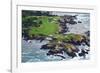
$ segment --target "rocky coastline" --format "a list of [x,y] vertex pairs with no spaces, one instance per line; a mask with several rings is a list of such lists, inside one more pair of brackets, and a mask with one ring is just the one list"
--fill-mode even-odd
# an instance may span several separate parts
[[[23,38],[23,40],[27,41],[27,42],[31,43],[31,40],[37,40],[41,42],[42,44],[42,41],[46,40],[50,41],[49,42],[41,46],[40,50],[47,50],[49,51],[45,54],[48,56],[52,55],[54,56],[58,56],[62,58],[62,59],[66,59],[66,57],[62,54],[66,53],[66,55],[67,55],[71,58],[77,57],[77,56],[81,57],[85,59],[86,58],[86,54],[89,54],[90,48],[89,49],[90,45],[90,37],[89,39],[90,35],[90,32],[88,31],[81,34],[71,33],[66,33],[71,31],[70,30],[68,27],[70,25],[77,25],[77,23],[82,23],[82,21],[75,21],[76,18],[77,20],[77,15],[71,16],[73,15],[67,15],[65,16],[60,16],[62,17],[58,20],[59,24],[59,32],[55,33],[58,35],[54,36],[56,35],[50,35],[46,36],[41,34],[37,35],[32,35],[31,37],[25,33],[22,34]],[[88,48],[83,48],[81,49],[78,47],[82,45],[83,46],[88,46]]]

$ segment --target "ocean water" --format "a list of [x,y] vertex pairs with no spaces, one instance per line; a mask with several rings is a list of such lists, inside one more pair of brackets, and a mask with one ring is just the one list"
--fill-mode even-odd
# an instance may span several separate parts
[[66,33],[72,33],[81,34],[90,30],[90,15],[88,14],[75,14],[78,15],[76,21],[75,19],[76,22],[81,21],[83,23],[78,23],[74,25],[71,25],[69,24],[70,25],[66,24],[69,28],[69,32]]
[[[45,54],[49,51],[47,50],[42,50],[40,49],[42,45],[43,45],[49,42],[50,41],[45,40],[42,42],[35,40],[31,40],[31,43],[28,42],[24,40],[22,40],[22,54],[21,52],[22,56],[22,61],[23,63],[30,62],[38,62],[53,61],[60,61],[63,59],[61,57],[57,56],[52,56],[54,55],[48,56]],[[70,31],[66,33],[80,33],[78,34],[83,33],[90,30],[90,15],[87,13],[88,14],[84,13],[67,13],[65,14],[74,15],[78,15],[77,18],[76,22],[77,21],[81,21],[83,23],[79,23],[74,25],[68,25]],[[78,56],[74,58],[73,59],[68,56],[68,55],[64,53],[63,56],[67,58],[64,60],[83,60],[85,59]],[[82,48],[88,48],[90,47],[84,46],[77,46],[81,49]],[[87,54],[86,57],[86,59],[89,59],[89,54]]]
[[[32,43],[29,43],[24,40],[22,40],[22,43],[25,44],[21,46],[23,46],[22,51],[22,61],[23,63],[28,62],[39,62],[52,61],[59,61],[66,60],[70,60],[73,58],[69,57],[66,53],[63,53],[62,57],[63,56],[67,59],[62,59],[61,57],[57,56],[52,56],[54,55],[47,56],[46,53],[50,50],[42,50],[40,49],[42,45],[48,42],[49,41],[38,42],[35,40],[31,40]],[[78,56],[72,59],[75,60],[82,60],[85,58],[81,57]],[[78,48],[81,48],[79,49],[84,48],[90,48],[87,46],[78,46]],[[87,54],[85,59],[89,59],[89,54]]]

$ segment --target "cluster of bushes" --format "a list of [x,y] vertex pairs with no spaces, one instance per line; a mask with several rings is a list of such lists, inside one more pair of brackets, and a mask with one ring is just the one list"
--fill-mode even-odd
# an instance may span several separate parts
[[43,23],[42,22],[38,17],[30,16],[26,16],[28,17],[23,17],[22,20],[22,27],[24,28],[33,27],[31,26],[37,27],[41,26],[39,25]]

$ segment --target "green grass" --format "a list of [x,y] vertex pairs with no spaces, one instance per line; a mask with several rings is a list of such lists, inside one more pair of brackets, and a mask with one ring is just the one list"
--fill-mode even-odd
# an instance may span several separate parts
[[[67,34],[65,35],[57,33],[59,32],[59,26],[60,28],[58,20],[60,19],[60,16],[30,16],[26,17],[27,22],[29,20],[31,21],[26,23],[30,24],[30,26],[26,28],[25,26],[23,29],[23,30],[27,30],[25,32],[30,36],[28,37],[32,37],[34,34],[34,36],[38,36],[42,35],[46,37],[50,35],[54,35],[52,36],[58,40],[56,41],[67,41],[67,42],[72,40],[72,39],[77,41],[81,41],[82,38],[83,40],[83,36],[78,34],[72,34],[74,33]],[[41,24],[38,24],[38,22],[41,21]],[[33,26],[36,25],[41,25],[37,27],[38,26]],[[37,24],[34,23],[35,21]],[[32,23],[33,21],[33,24]]]
[[[31,29],[29,31],[29,35],[33,35],[31,34],[37,35],[41,34],[44,35],[49,36],[47,35],[52,35],[58,32],[59,30],[59,26],[57,22],[57,20],[60,18],[57,16],[51,17],[46,16],[42,16],[40,17],[42,18],[38,19],[42,21],[42,25],[41,23],[40,27],[31,27]],[[50,17],[52,19],[52,21],[49,21]]]

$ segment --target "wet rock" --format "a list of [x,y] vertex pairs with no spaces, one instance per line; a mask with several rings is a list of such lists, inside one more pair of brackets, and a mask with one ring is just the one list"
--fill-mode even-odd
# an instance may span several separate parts
[[72,39],[71,42],[72,43],[76,45],[81,45],[83,41],[84,43],[85,39],[86,41],[85,36],[79,34],[75,34],[70,38]]
[[86,35],[89,36],[90,36],[90,31],[85,32]]
[[87,55],[89,50],[82,49],[81,52],[82,53],[77,54],[81,57],[86,58],[86,53]]
[[88,46],[90,46],[90,37],[88,36],[84,36],[84,38],[83,42]]
[[45,44],[46,45],[41,45],[43,46],[39,49],[54,49],[55,47],[55,45]]
[[73,58],[77,56],[74,52],[66,52],[68,56],[72,57]]
[[48,51],[47,55],[52,55],[59,54],[63,54],[63,52],[61,50],[57,49],[53,49]]
[[43,46],[39,49],[48,49],[47,43],[46,45],[41,45]]
[[79,51],[74,45],[70,44],[67,43],[64,48],[65,49],[63,49],[65,53],[69,56],[73,58],[77,55],[74,53]]
[[80,21],[78,21],[78,23],[83,23]]
[[62,58],[63,59],[67,58],[61,55],[57,55],[59,54],[53,56],[58,56]]
[[90,46],[90,41],[88,40],[86,40],[84,41],[87,46]]
[[74,25],[72,24],[77,24],[77,22],[75,21],[70,21],[67,23]]
[[78,52],[79,51],[77,47],[75,45],[67,43],[64,48],[64,51],[67,52]]

